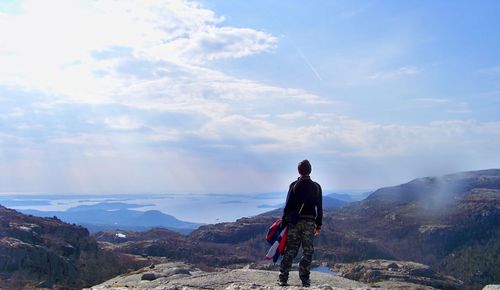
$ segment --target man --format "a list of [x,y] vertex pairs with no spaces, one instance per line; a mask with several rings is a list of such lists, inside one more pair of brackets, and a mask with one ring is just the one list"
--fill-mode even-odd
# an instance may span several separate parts
[[279,286],[287,286],[288,277],[290,272],[293,260],[297,254],[301,244],[303,249],[303,255],[299,264],[299,276],[304,287],[310,287],[310,267],[314,251],[313,244],[313,237],[320,234],[323,213],[322,208],[322,191],[319,184],[311,180],[310,175],[312,168],[309,160],[303,160],[298,165],[299,178],[290,184],[282,220],[287,224],[288,228],[286,247],[284,256],[280,266]]

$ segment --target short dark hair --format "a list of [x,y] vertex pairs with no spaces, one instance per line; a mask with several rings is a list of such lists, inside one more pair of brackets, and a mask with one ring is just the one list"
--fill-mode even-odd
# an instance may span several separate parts
[[310,162],[308,160],[304,160],[300,162],[299,161],[298,167],[298,171],[300,175],[308,175],[311,173],[312,169]]

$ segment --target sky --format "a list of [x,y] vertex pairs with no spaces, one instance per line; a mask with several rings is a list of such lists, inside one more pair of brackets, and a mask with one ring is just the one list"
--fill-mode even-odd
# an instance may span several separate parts
[[1,0],[0,5],[0,193],[110,194],[115,193],[246,193],[286,191],[289,183],[297,177],[296,166],[301,159],[309,159],[313,167],[312,177],[328,191],[373,189],[403,183],[418,177],[500,167],[500,3],[496,1],[311,1],[232,1],[212,0],[190,1],[145,1]]

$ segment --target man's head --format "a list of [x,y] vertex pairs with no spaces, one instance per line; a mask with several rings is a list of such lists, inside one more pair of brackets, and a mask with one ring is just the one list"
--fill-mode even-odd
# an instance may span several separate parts
[[304,160],[300,162],[299,161],[298,167],[298,171],[301,176],[307,176],[311,174],[312,168],[310,163],[308,160]]

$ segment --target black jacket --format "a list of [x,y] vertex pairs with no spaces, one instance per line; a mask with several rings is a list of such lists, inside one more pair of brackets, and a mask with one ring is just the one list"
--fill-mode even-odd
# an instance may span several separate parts
[[322,190],[319,184],[311,180],[309,176],[302,176],[290,184],[283,215],[283,220],[292,213],[298,213],[303,203],[304,205],[300,213],[301,216],[309,216],[315,218],[315,223],[319,228],[322,224],[323,211],[322,206]]

